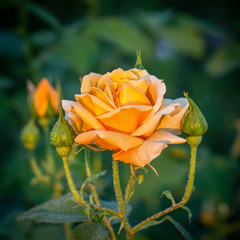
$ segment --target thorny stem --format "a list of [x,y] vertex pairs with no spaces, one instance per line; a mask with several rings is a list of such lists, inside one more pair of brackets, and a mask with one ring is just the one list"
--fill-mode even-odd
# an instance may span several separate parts
[[[69,187],[71,191],[74,196],[76,201],[81,205],[85,207],[88,207],[88,203],[86,203],[82,197],[79,194],[74,184],[73,180],[71,176],[71,173],[69,168],[68,159],[67,157],[62,157],[63,161],[65,173]],[[93,205],[93,207],[94,209],[102,211],[107,213],[108,214],[112,215],[117,216],[119,217],[119,213],[113,210],[99,206],[95,205]]]
[[[168,208],[146,219],[137,225],[133,228],[132,232],[135,233],[141,229],[144,226],[151,221],[163,216],[164,215],[185,205],[188,201],[191,195],[193,187],[195,174],[196,159],[197,147],[199,145],[190,145],[191,147],[191,152],[190,167],[189,171],[188,180],[184,195],[182,199],[179,203],[175,204]],[[199,138],[201,142],[201,135]]]
[[129,238],[131,234],[132,229],[129,223],[128,222],[126,215],[126,206],[124,201],[120,184],[119,177],[118,161],[117,160],[113,160],[113,176],[114,188],[117,201],[119,209],[119,216],[121,220],[122,224],[124,227],[127,233],[128,237],[128,239],[132,239],[130,238]]
[[82,205],[86,207],[89,205],[84,201],[84,200],[79,194],[76,188],[72,178],[68,162],[68,157],[62,157],[64,168],[68,184],[71,191],[74,196],[75,200]]
[[124,196],[125,200],[125,204],[127,204],[129,202],[130,196],[132,190],[133,184],[136,182],[133,180],[137,180],[134,178],[136,178],[135,173],[136,171],[134,167],[133,166],[132,170],[128,183],[125,190],[125,198]]
[[[87,177],[90,177],[92,174],[90,158],[90,153],[89,149],[85,148],[84,151],[85,166],[87,175]],[[104,215],[103,220],[110,233],[112,237],[112,240],[116,240],[117,239],[115,235],[114,231],[109,220],[108,220]],[[92,184],[90,184],[91,191],[93,195],[94,200],[97,206],[100,206],[100,203],[95,186]]]
[[55,165],[54,160],[52,155],[50,146],[49,141],[49,137],[50,133],[49,132],[49,127],[45,127],[44,130],[45,139],[46,153],[47,168],[46,169],[50,174],[54,174],[55,170]]

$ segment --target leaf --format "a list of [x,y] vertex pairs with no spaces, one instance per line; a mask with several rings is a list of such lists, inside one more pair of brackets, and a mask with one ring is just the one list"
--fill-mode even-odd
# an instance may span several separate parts
[[238,44],[229,44],[229,45],[219,48],[212,56],[206,64],[206,71],[211,74],[218,77],[226,74],[236,69],[240,66],[240,45]]
[[104,176],[106,174],[107,170],[105,170],[97,174],[92,175],[88,177],[87,178],[82,185],[80,191],[80,196],[84,195],[83,194],[84,189],[87,183],[89,182],[93,184],[94,184],[96,180],[100,177]]
[[74,34],[70,33],[66,35],[65,35],[61,42],[59,46],[58,53],[59,57],[60,57],[66,61],[69,65],[77,74],[82,75],[86,74],[86,73],[90,72],[97,60],[98,52],[98,46],[96,40],[92,37],[85,33],[80,33]]
[[36,16],[43,20],[45,23],[49,25],[54,29],[59,32],[62,32],[63,30],[63,28],[61,24],[57,18],[49,11],[45,8],[36,4],[31,3],[27,5],[27,9]]
[[187,206],[183,206],[180,208],[182,208],[188,212],[189,222],[190,224],[191,222],[192,212],[191,211]]
[[71,240],[105,240],[107,239],[109,235],[107,230],[105,229],[101,223],[82,223],[75,227],[74,231],[73,231]]
[[163,220],[157,221],[155,220],[148,223],[141,228],[141,230],[148,228],[148,227],[160,224],[166,220],[170,221],[177,229],[182,235],[185,239],[189,240],[193,240],[191,236],[182,226],[182,225],[175,220],[172,217],[168,216],[167,216],[162,219]]
[[165,191],[161,194],[161,198],[164,194],[168,199],[172,200],[171,201],[173,206],[174,205],[176,204],[171,192],[168,190],[167,190]]
[[89,28],[90,33],[95,35],[99,38],[113,45],[119,47],[123,51],[130,54],[135,53],[136,49],[141,49],[144,57],[148,54],[151,55],[152,51],[153,44],[151,40],[147,36],[147,35],[140,31],[136,26],[132,25],[127,22],[123,20],[112,17],[92,22]]
[[29,219],[33,220],[37,222],[54,223],[78,222],[81,221],[88,220],[87,216],[84,212],[84,208],[80,206],[75,202],[73,201],[71,192],[59,198],[48,201],[40,205],[35,207],[28,211],[20,215],[18,219],[21,220]]
[[161,36],[168,41],[171,45],[176,51],[188,56],[199,59],[199,58],[204,57],[203,56],[205,52],[205,44],[203,38],[203,37],[200,32],[193,28],[187,27],[189,26],[179,25],[176,25],[172,26],[165,26],[161,28],[160,35]]

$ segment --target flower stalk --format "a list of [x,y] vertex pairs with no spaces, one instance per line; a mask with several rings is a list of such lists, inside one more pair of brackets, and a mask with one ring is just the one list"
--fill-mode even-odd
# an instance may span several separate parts
[[188,138],[187,136],[187,141],[191,148],[191,155],[189,172],[187,185],[182,199],[179,203],[175,204],[168,208],[146,219],[134,227],[133,230],[134,233],[138,232],[142,228],[148,223],[165,215],[185,205],[188,201],[191,195],[193,187],[195,174],[196,162],[197,146],[201,143],[202,137],[203,136],[189,136]]
[[[91,164],[90,157],[90,151],[87,147],[86,149],[85,147],[84,152],[85,165],[87,176],[88,177],[90,177],[92,174]],[[114,231],[109,220],[108,220],[104,215],[103,220],[111,235],[112,239],[112,240],[116,240],[117,239],[115,235]],[[100,203],[95,186],[92,184],[90,184],[91,191],[93,195],[94,200],[97,206],[100,207]]]
[[120,184],[119,175],[118,161],[114,160],[113,160],[112,164],[113,170],[113,176],[114,188],[117,201],[119,209],[119,216],[121,220],[122,225],[125,229],[129,236],[132,230],[130,225],[128,222],[126,215],[126,205],[124,201],[122,192]]

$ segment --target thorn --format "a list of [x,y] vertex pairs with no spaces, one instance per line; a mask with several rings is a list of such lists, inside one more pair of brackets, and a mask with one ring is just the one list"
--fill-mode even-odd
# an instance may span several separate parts
[[117,235],[119,235],[123,227],[123,224],[122,221],[119,229]]
[[132,175],[135,176],[135,172],[134,169],[135,167],[131,164],[130,163],[130,167]]
[[159,175],[156,170],[152,165],[148,164],[148,165],[155,173],[159,178]]

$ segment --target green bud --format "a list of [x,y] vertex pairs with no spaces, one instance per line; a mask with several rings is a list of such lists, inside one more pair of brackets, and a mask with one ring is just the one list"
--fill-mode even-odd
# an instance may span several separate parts
[[26,149],[31,150],[33,150],[35,148],[38,141],[40,137],[40,133],[38,128],[35,123],[34,119],[33,118],[29,120],[29,121],[22,130],[21,135],[21,140],[23,143]]
[[65,157],[69,155],[71,151],[71,147],[73,143],[76,136],[74,131],[72,127],[65,119],[63,114],[63,110],[61,104],[59,104],[59,117],[53,128],[51,132],[50,137],[51,144],[55,146],[57,149],[58,154],[62,157]]
[[93,208],[91,208],[90,213],[90,219],[91,219],[93,223],[100,223],[102,221],[104,214],[100,211]]
[[135,66],[134,65],[135,68],[143,70],[144,68],[142,64],[141,55],[141,50],[136,50],[137,58]]
[[185,114],[184,119],[183,117],[181,128],[182,128],[182,132],[190,136],[200,136],[204,134],[207,131],[208,127],[207,123],[201,111],[200,110],[191,98],[188,97],[188,93],[184,93],[184,95],[187,99],[189,103],[189,107]]

